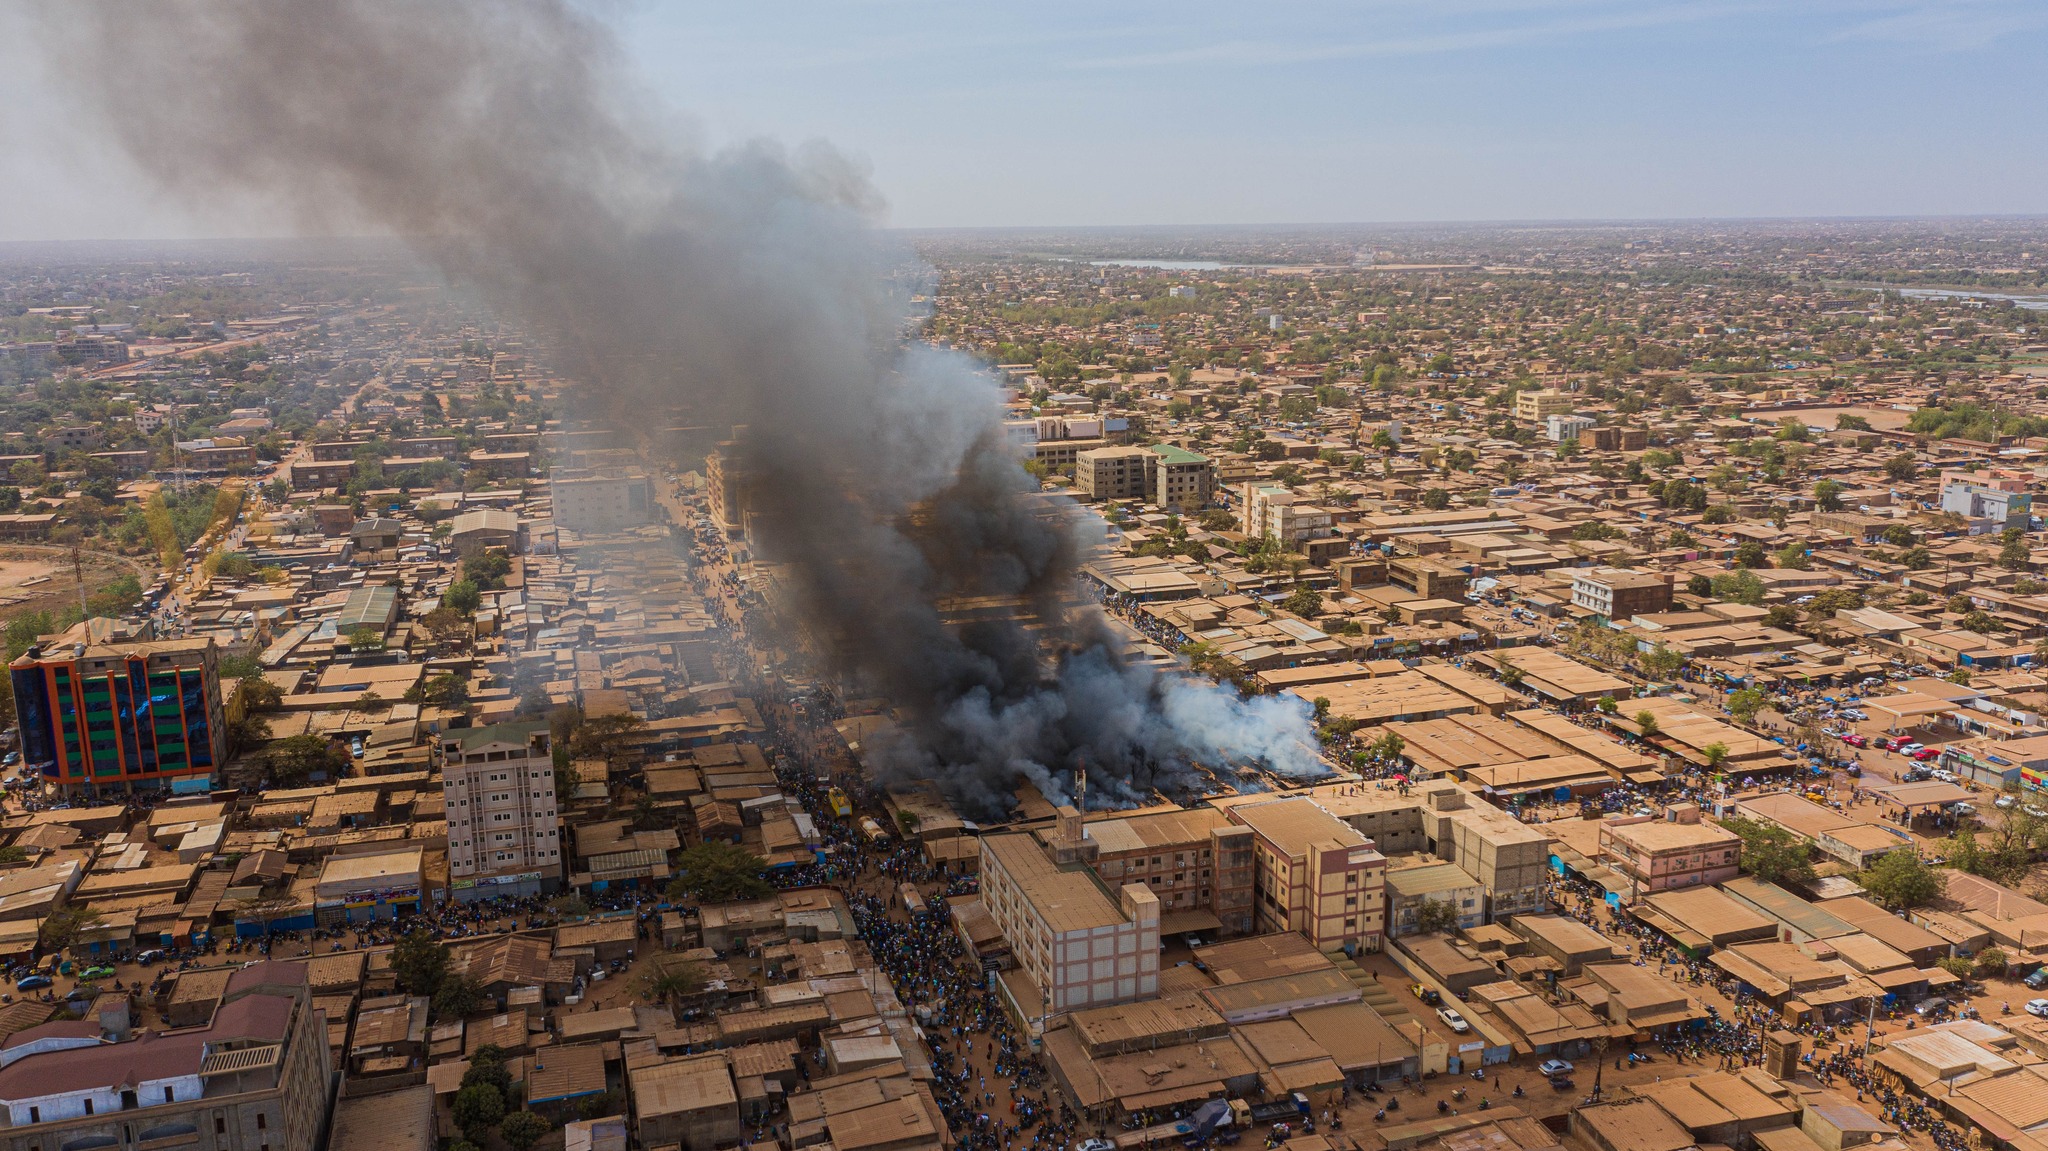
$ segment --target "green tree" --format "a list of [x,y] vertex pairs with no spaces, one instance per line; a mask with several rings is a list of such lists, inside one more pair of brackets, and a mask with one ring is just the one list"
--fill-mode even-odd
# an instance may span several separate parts
[[1750,725],[1754,723],[1757,714],[1768,701],[1768,697],[1759,689],[1744,687],[1729,694],[1727,702],[1731,715],[1741,724]]
[[1844,484],[1831,480],[1820,480],[1814,487],[1814,495],[1817,509],[1822,512],[1830,513],[1842,510],[1843,504],[1840,495],[1846,489]]
[[2017,571],[2029,568],[2030,548],[2024,534],[2017,529],[2007,529],[1998,557],[1998,564],[2004,569]]
[[1740,866],[1743,872],[1772,883],[1797,883],[1814,877],[1809,844],[1791,831],[1778,826],[1740,817],[1722,819],[1722,827],[1741,838]]
[[1644,737],[1650,737],[1659,733],[1660,725],[1656,716],[1653,712],[1646,709],[1638,712],[1634,718],[1637,728]]
[[69,905],[52,910],[38,928],[38,944],[47,953],[55,953],[69,949],[82,933],[101,921],[101,914],[87,906]]
[[1706,766],[1710,771],[1718,771],[1725,763],[1731,752],[1725,743],[1717,741],[1703,746],[1700,750]]
[[452,673],[443,673],[416,683],[403,695],[404,702],[434,706],[456,708],[466,705],[469,699],[469,689],[467,680]]
[[1432,487],[1425,490],[1421,496],[1421,503],[1424,508],[1433,511],[1440,511],[1448,508],[1450,501],[1450,493],[1442,488]]
[[433,997],[448,975],[448,949],[437,941],[429,930],[419,925],[401,936],[391,954],[391,967],[398,986],[408,994]]
[[773,894],[774,888],[763,876],[765,865],[761,859],[734,845],[716,840],[707,840],[684,850],[677,858],[677,876],[668,889],[671,899],[693,898],[708,903],[764,898]]
[[465,559],[461,566],[461,577],[473,583],[481,590],[486,591],[502,590],[512,567],[509,557],[497,552],[483,552]]
[[1460,916],[1458,908],[1451,901],[1425,898],[1415,908],[1416,931],[1423,934],[1449,933],[1457,930]]
[[355,629],[350,633],[349,642],[351,650],[359,652],[380,651],[385,647],[385,637],[382,629],[371,625],[365,625]]
[[1713,577],[1711,587],[1716,598],[1729,602],[1753,606],[1759,605],[1766,594],[1764,583],[1753,572],[1746,570],[1721,573]]
[[317,774],[324,772],[331,778],[341,776],[350,765],[350,757],[326,738],[311,734],[302,734],[275,741],[266,748],[259,761],[272,784],[283,787],[300,787]]
[[1612,716],[1618,713],[1619,703],[1613,695],[1603,695],[1597,702],[1596,707],[1604,715]]
[[682,1001],[702,990],[708,980],[702,966],[693,960],[671,954],[656,957],[643,977],[641,989],[645,998],[668,1005],[672,1013],[680,1012]]
[[1883,465],[1884,471],[1888,478],[1897,483],[1908,483],[1918,475],[1919,467],[1916,456],[1911,452],[1902,452],[1887,459]]
[[1748,540],[1737,546],[1732,557],[1735,564],[1740,568],[1751,569],[1765,567],[1767,562],[1765,550],[1760,542]]
[[1312,618],[1323,613],[1323,597],[1320,592],[1306,585],[1297,585],[1281,605],[1286,611],[1304,618]]
[[465,977],[447,974],[440,981],[431,998],[431,1014],[438,1021],[465,1019],[477,1011],[483,1000],[482,988],[476,983]]
[[1794,541],[1772,555],[1778,567],[1795,570],[1811,570],[1812,563],[1804,545]]
[[461,579],[454,582],[443,595],[442,602],[443,606],[464,616],[473,615],[481,605],[481,590],[473,580]]
[[541,1138],[552,1130],[552,1125],[543,1117],[533,1112],[521,1110],[505,1116],[499,1125],[499,1137],[514,1151],[526,1151]]
[[1668,679],[1680,674],[1686,661],[1684,655],[1676,650],[1662,643],[1658,643],[1639,657],[1644,671],[1653,678]]
[[488,1144],[490,1132],[506,1115],[505,1096],[495,1088],[487,1084],[477,1084],[459,1089],[452,1105],[453,1119],[469,1140],[481,1146]]
[[1858,874],[1858,881],[1878,902],[1895,911],[1923,905],[1937,898],[1945,887],[1937,872],[1908,847],[1887,852],[1874,865]]

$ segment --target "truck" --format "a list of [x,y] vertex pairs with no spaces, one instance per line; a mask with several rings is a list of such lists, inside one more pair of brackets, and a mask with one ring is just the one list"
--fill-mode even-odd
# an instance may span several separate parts
[[862,817],[858,824],[860,831],[870,844],[878,846],[885,845],[890,842],[890,836],[880,823],[871,817]]
[[853,809],[848,796],[842,788],[833,785],[827,792],[827,802],[828,808],[835,817],[846,818],[852,815]]

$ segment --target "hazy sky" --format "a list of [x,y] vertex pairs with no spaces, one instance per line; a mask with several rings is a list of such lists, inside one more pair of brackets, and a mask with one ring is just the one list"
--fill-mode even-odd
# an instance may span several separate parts
[[[712,140],[767,134],[793,142],[821,138],[866,161],[900,226],[1388,221],[1480,219],[2048,213],[2048,0],[1780,0],[1774,4],[1675,0],[1359,0],[1355,2],[949,2],[869,0],[646,3],[618,6],[630,50],[657,94],[698,117]],[[0,103],[0,238],[275,233],[261,218],[196,215],[164,204],[61,122],[62,76],[22,66],[20,41],[1,30]]]

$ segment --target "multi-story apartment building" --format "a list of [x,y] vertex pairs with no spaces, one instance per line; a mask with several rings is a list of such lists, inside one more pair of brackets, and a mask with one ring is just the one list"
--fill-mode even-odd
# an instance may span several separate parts
[[729,535],[744,530],[746,506],[744,478],[737,456],[738,444],[727,440],[706,456],[705,465],[707,501],[711,517],[718,528]]
[[1079,452],[1075,462],[1075,493],[1085,500],[1147,499],[1149,490],[1149,481],[1159,458],[1146,448],[1131,446],[1107,446]]
[[1384,936],[1384,873],[1387,861],[1371,841],[1307,796],[1229,806],[1228,816],[1254,831],[1256,925],[1263,931],[1291,931],[1302,935],[1321,950],[1378,951]]
[[1041,1033],[1046,1017],[1070,1011],[1155,997],[1159,989],[1160,901],[1146,884],[1131,882],[1112,889],[1095,872],[1088,861],[1095,848],[1075,808],[1062,807],[1052,843],[1044,846],[1029,833],[1011,832],[986,835],[981,838],[980,886],[983,906],[1004,937],[1018,966],[997,982],[1007,1008],[1034,1034]]
[[460,901],[539,894],[559,887],[564,861],[548,723],[539,722],[452,729],[442,737],[442,769],[448,841],[450,899]]
[[1162,935],[1193,931],[1216,931],[1225,934],[1249,934],[1254,928],[1252,831],[1230,822],[1214,808],[1176,809],[1089,819],[1086,838],[1095,846],[1087,859],[1095,872],[1112,890],[1130,883],[1143,883],[1160,901]]
[[1670,610],[1673,592],[1673,578],[1669,573],[1647,572],[1607,567],[1598,567],[1573,571],[1572,596],[1574,604],[1602,618],[1626,620],[1638,615]]
[[1150,480],[1149,498],[1152,503],[1168,511],[1178,512],[1199,510],[1207,506],[1214,492],[1214,467],[1206,456],[1178,447],[1160,444],[1146,449],[1158,458]]
[[1649,815],[1603,820],[1598,831],[1601,857],[1629,880],[1638,894],[1696,886],[1718,884],[1735,877],[1739,871],[1741,840],[1736,834],[1721,827],[1700,822],[1699,809],[1693,804],[1671,806],[1664,818]]
[[1596,421],[1589,417],[1566,413],[1568,414],[1552,414],[1544,418],[1545,437],[1554,443],[1577,442],[1581,434],[1596,425]]
[[1550,856],[1550,838],[1537,826],[1527,825],[1472,794],[1453,780],[1442,779],[1423,782],[1406,792],[1360,784],[1330,784],[1315,790],[1317,802],[1365,836],[1387,854],[1429,852],[1438,859],[1455,864],[1486,890],[1486,920],[1539,911],[1545,907],[1544,883]]
[[549,482],[553,520],[561,526],[576,531],[600,532],[613,531],[649,523],[654,511],[654,491],[651,479],[636,469],[608,472],[558,467],[550,470]]
[[1549,416],[1569,414],[1575,405],[1575,397],[1570,393],[1548,388],[1539,390],[1523,391],[1516,393],[1514,407],[1515,416],[1520,420],[1541,425]]
[[0,1151],[180,1148],[195,1151],[299,1151],[319,1144],[329,1101],[326,1015],[314,1008],[305,965],[265,960],[233,972],[209,1022],[202,1026],[145,1033],[134,1039],[107,1041],[97,1021],[53,1022],[13,1034],[0,1049],[0,1108],[8,1120],[0,1129]]
[[1282,485],[1252,482],[1243,485],[1242,528],[1252,538],[1267,537],[1297,549],[1306,541],[1331,536],[1334,518],[1329,509],[1312,505]]
[[212,638],[106,643],[88,643],[90,622],[77,626],[52,643],[31,648],[9,666],[26,764],[48,782],[68,791],[94,792],[205,786],[228,753],[215,643]]

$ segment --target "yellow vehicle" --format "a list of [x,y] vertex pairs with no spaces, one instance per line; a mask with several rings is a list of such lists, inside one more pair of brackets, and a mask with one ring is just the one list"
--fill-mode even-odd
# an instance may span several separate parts
[[849,799],[843,789],[835,786],[829,789],[827,795],[828,806],[833,815],[842,818],[850,817],[853,810]]

